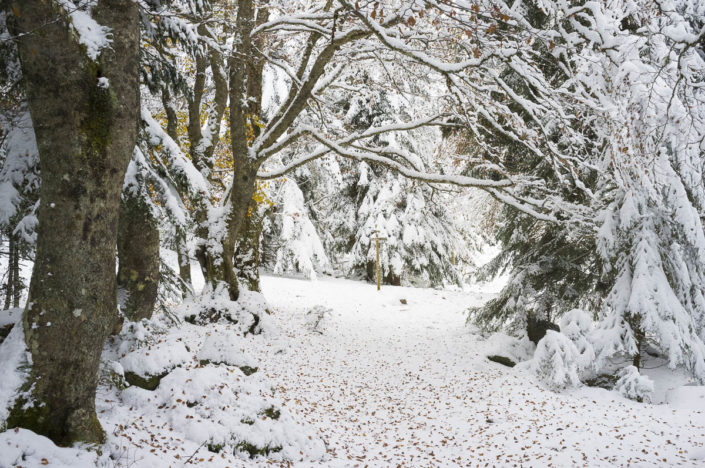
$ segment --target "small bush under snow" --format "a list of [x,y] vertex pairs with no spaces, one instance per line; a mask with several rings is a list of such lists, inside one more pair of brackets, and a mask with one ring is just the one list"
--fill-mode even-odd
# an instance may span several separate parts
[[592,318],[585,312],[580,309],[573,309],[565,314],[562,318],[560,325],[561,333],[568,337],[573,343],[579,352],[579,356],[577,360],[578,369],[582,371],[587,369],[594,365],[595,359],[595,351],[592,343],[588,338],[592,328]]
[[626,398],[640,402],[650,402],[654,389],[653,381],[646,376],[640,374],[638,370],[635,366],[627,366],[619,372],[619,378],[615,384],[615,388],[620,394]]
[[541,381],[550,389],[554,391],[559,391],[569,387],[578,386],[580,382],[578,375],[578,363],[580,359],[580,353],[572,341],[566,336],[558,332],[548,330],[543,338],[539,341],[533,358],[530,364],[530,368]]

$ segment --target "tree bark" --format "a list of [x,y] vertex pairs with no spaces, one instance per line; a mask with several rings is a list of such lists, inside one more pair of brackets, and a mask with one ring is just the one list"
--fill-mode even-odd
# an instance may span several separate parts
[[260,283],[259,270],[261,253],[260,244],[260,239],[262,231],[265,214],[259,210],[255,201],[251,199],[247,217],[238,237],[234,258],[234,266],[238,279],[243,283],[252,291],[260,291]]
[[[226,225],[226,232],[222,243],[223,247],[222,256],[214,265],[214,276],[215,282],[223,281],[227,286],[231,300],[237,300],[239,293],[238,279],[234,269],[235,244],[237,240],[237,236],[245,223],[247,216],[248,208],[253,197],[256,178],[257,166],[252,165],[251,161],[243,161],[241,156],[236,161],[235,177],[239,177],[238,181],[233,181],[233,185],[227,201],[228,205],[228,215]],[[238,170],[238,162],[242,169]]]
[[[179,267],[179,275],[181,280],[182,298],[184,298],[193,291],[193,287],[190,264],[190,260],[186,243],[186,233],[182,228],[177,228],[176,237],[175,241]],[[178,131],[177,133],[178,120],[177,113],[173,101],[167,88],[162,89],[162,101],[167,120],[167,126],[166,131],[173,141],[178,143]],[[182,187],[178,187],[182,194],[188,191]]]
[[[196,59],[196,78],[194,82],[193,95],[189,101],[189,113],[188,132],[191,145],[191,156],[194,163],[207,177],[211,184],[219,183],[213,170],[214,166],[213,156],[219,137],[221,124],[228,100],[228,84],[223,55],[213,48],[209,47],[207,61],[205,56]],[[199,241],[196,253],[203,274],[208,284],[214,285],[223,278],[217,278],[217,260],[207,251],[207,246],[209,234],[208,221],[208,214],[209,204],[204,200],[194,200],[194,217],[197,225],[196,230],[196,236]],[[205,136],[200,121],[201,113],[201,103],[204,92],[206,66],[210,63],[215,89],[214,97],[208,106],[208,123]],[[204,35],[208,35],[208,30],[202,24],[198,30]]]
[[14,234],[10,236],[12,237],[14,246],[11,257],[12,263],[11,270],[12,268],[12,304],[15,308],[19,307],[22,289],[23,289],[22,280],[20,274],[19,260],[20,256],[20,248],[18,236]]
[[[254,194],[257,170],[260,164],[250,155],[248,137],[248,127],[253,133],[258,131],[254,118],[260,116],[262,89],[261,78],[258,82],[256,77],[261,76],[262,62],[254,58],[251,32],[255,24],[256,10],[252,0],[238,0],[238,13],[235,28],[235,40],[238,45],[237,53],[231,55],[229,62],[230,128],[233,159],[233,180],[231,189],[225,202],[227,210],[226,231],[222,241],[222,258],[217,259],[215,275],[217,281],[224,281],[227,285],[231,300],[236,300],[239,294],[237,276],[234,269],[235,244],[239,233],[245,221],[250,203]],[[262,19],[266,18],[266,7],[262,7]],[[246,103],[241,96],[248,96]]]
[[27,346],[32,358],[32,366],[25,389],[28,395],[17,400],[7,421],[8,427],[24,427],[51,438],[57,445],[68,445],[77,441],[96,443],[105,439],[95,411],[95,395],[102,348],[117,316],[115,261],[119,207],[124,175],[137,139],[139,118],[139,15],[136,3],[131,0],[99,0],[91,13],[95,20],[111,29],[112,41],[93,62],[69,27],[66,13],[56,3],[43,0],[6,1],[13,34],[17,42],[27,96],[39,150],[42,179],[36,257],[23,324]]
[[192,294],[193,289],[193,285],[191,271],[191,260],[188,253],[188,249],[186,241],[186,233],[180,230],[176,234],[176,247],[179,266],[179,275],[181,280],[182,298],[186,298],[190,294]]
[[14,273],[13,264],[15,245],[14,241],[14,237],[11,233],[8,238],[9,242],[8,243],[8,260],[7,279],[5,292],[5,296],[4,309],[8,309],[12,306],[13,290],[14,284],[15,284],[13,275]]
[[119,260],[118,279],[118,288],[120,301],[126,318],[131,321],[137,321],[151,318],[156,304],[158,293],[160,258],[159,251],[160,245],[157,221],[154,217],[148,204],[144,200],[128,195],[123,198],[120,209],[118,237],[118,256]]

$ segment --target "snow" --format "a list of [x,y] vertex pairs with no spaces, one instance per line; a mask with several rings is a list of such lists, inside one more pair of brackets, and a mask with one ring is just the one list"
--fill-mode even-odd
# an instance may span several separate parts
[[619,378],[615,385],[615,389],[625,397],[631,399],[639,401],[651,401],[651,396],[654,390],[654,386],[652,381],[648,377],[640,375],[638,369],[634,366],[628,366],[620,371]]
[[[705,458],[705,420],[702,411],[683,410],[671,406],[635,403],[607,390],[585,387],[558,394],[543,388],[528,370],[504,367],[485,359],[493,344],[466,327],[464,310],[488,298],[478,287],[463,292],[386,286],[378,293],[374,285],[340,279],[320,278],[316,283],[265,276],[262,280],[264,293],[274,310],[273,318],[293,342],[289,352],[272,356],[267,373],[277,380],[287,408],[297,417],[319,429],[328,446],[330,459],[304,466],[485,466],[512,466],[613,466],[617,465],[652,466],[674,465],[699,466]],[[307,313],[316,305],[332,309],[324,334],[306,331]]]
[[25,429],[17,429],[0,433],[0,467],[12,467],[16,466],[29,467],[49,466],[57,468],[67,468],[97,466],[109,466],[104,457],[101,464],[96,453],[87,451],[80,448],[58,448],[47,438]]
[[705,386],[686,385],[674,388],[667,393],[666,398],[670,406],[675,408],[703,412],[705,412]]
[[330,270],[330,263],[316,228],[306,214],[306,209],[303,194],[297,185],[292,180],[286,180],[283,184],[280,196],[280,203],[281,207],[277,221],[279,228],[279,241],[281,245],[276,251],[276,262],[273,269],[277,274],[300,274],[312,280],[316,280],[316,270]]
[[[546,389],[525,365],[508,368],[487,360],[486,355],[509,350],[518,361],[530,359],[534,344],[499,334],[486,338],[465,323],[465,310],[491,297],[482,284],[454,291],[385,286],[378,292],[373,284],[320,276],[318,281],[262,276],[263,296],[245,291],[242,302],[232,303],[216,293],[177,306],[173,313],[180,318],[217,307],[239,322],[224,319],[205,325],[169,325],[165,317],[125,326],[120,336],[110,340],[103,355],[104,364],[95,405],[108,438],[101,455],[82,447],[58,448],[46,439],[23,429],[0,434],[0,466],[41,466],[44,458],[53,466],[91,467],[98,466],[166,467],[181,466],[195,453],[189,464],[220,467],[263,466],[292,463],[301,467],[402,466],[530,466],[700,466],[705,458],[705,386],[677,386],[667,391],[667,404],[637,403],[623,398],[618,392],[584,386],[558,393]],[[113,385],[127,368],[146,373],[174,367],[154,391]],[[240,439],[261,446],[282,447],[281,451],[253,460],[233,446]],[[0,365],[6,365],[8,355],[20,356],[24,351],[20,332],[15,332],[0,347]],[[262,312],[259,335],[242,334],[253,325],[247,316],[254,311]],[[573,320],[581,334],[588,330],[581,314],[573,312]],[[238,367],[257,365],[260,370],[248,376]],[[221,443],[227,448],[218,453],[208,451]],[[312,322],[320,314],[325,324],[316,327]],[[266,415],[279,410],[278,420]]]
[[[0,430],[3,426],[1,422],[6,420],[13,402],[15,396],[27,376],[22,367],[27,364],[29,358],[25,344],[23,330],[21,326],[13,326],[12,330],[0,346],[0,378]],[[10,311],[4,311],[0,312],[0,323],[13,323],[2,316],[8,312],[19,312],[21,309],[10,309]],[[15,313],[10,316],[15,318],[19,315]],[[0,467],[3,466],[2,461],[0,457]]]
[[[86,53],[94,62],[98,57],[102,50],[110,45],[112,41],[110,28],[101,25],[91,16],[90,12],[91,2],[87,2],[89,7],[88,11],[79,8],[80,2],[77,4],[70,0],[61,0],[59,3],[69,14],[71,18],[71,23],[78,36],[79,42],[86,47]],[[104,85],[107,87],[107,80]]]

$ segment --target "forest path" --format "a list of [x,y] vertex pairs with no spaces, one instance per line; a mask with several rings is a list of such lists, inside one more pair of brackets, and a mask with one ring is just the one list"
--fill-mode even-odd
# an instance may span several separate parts
[[[354,281],[326,278],[314,282],[263,276],[263,292],[275,310],[273,316],[292,344],[284,353],[272,354],[264,365],[266,373],[279,384],[278,393],[295,417],[316,427],[327,442],[330,458],[319,466],[485,466],[610,466],[617,465],[654,466],[678,464],[696,466],[705,459],[705,418],[702,413],[660,405],[640,405],[601,389],[579,389],[563,395],[543,390],[525,370],[511,369],[487,361],[488,345],[466,327],[464,310],[489,298],[479,291],[449,291],[386,286],[378,293],[373,285]],[[333,310],[322,335],[307,330],[305,313],[318,304]]]

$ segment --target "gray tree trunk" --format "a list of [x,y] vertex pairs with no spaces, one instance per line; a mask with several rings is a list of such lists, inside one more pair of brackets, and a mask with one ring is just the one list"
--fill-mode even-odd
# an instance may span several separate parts
[[19,260],[20,256],[20,244],[18,235],[14,234],[10,236],[14,246],[10,260],[11,260],[12,282],[12,304],[14,308],[19,307],[22,289],[23,289],[22,280],[20,274]]
[[15,283],[14,278],[14,274],[13,263],[15,247],[14,237],[11,233],[9,237],[8,248],[8,262],[7,277],[5,293],[4,309],[9,309],[12,305],[13,292],[13,288]]
[[118,237],[118,256],[119,260],[118,279],[118,288],[125,317],[132,322],[151,318],[158,296],[160,257],[159,231],[157,221],[154,217],[148,204],[142,199],[126,195],[121,204],[120,211]]
[[[76,441],[100,442],[105,438],[95,412],[95,394],[102,348],[117,316],[115,261],[119,206],[124,174],[136,142],[139,119],[139,15],[136,3],[131,0],[98,0],[92,15],[101,24],[112,29],[111,46],[102,50],[97,62],[90,61],[75,34],[67,26],[66,13],[54,2],[43,0],[6,0],[10,27],[17,43],[28,101],[38,145],[42,178],[36,257],[23,324],[26,342],[33,364],[25,388],[30,395],[17,401],[7,421],[8,427],[25,427],[50,438],[59,445],[68,445]],[[99,86],[99,78],[108,78],[108,86]]]
[[[261,115],[262,81],[262,70],[263,62],[261,58],[255,58],[251,33],[255,25],[257,11],[252,0],[239,0],[236,27],[236,40],[238,44],[238,53],[231,56],[229,66],[230,121],[231,143],[233,158],[233,181],[228,200],[227,231],[223,239],[222,258],[217,261],[214,280],[223,281],[227,284],[231,299],[236,300],[239,294],[237,276],[234,269],[234,256],[237,237],[246,221],[249,207],[255,190],[256,176],[260,164],[251,159],[249,153],[248,128],[252,129],[256,137],[259,131],[253,119]],[[261,8],[261,20],[265,21],[268,15],[266,7]],[[249,97],[246,103],[242,98],[243,94]]]
[[254,291],[260,291],[260,281],[259,270],[261,254],[260,241],[265,213],[259,210],[255,201],[251,200],[248,215],[238,237],[234,258],[234,266],[237,276],[241,282],[247,285],[248,289]]

